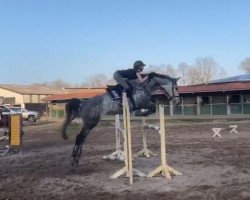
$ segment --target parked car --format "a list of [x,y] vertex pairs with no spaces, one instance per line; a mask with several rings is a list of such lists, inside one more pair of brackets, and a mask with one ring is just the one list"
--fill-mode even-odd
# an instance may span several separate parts
[[0,105],[1,114],[4,115],[15,114],[16,112],[8,107],[9,106],[4,105]]
[[34,111],[30,111],[21,107],[10,107],[9,109],[15,112],[15,113],[19,113],[23,115],[22,116],[23,120],[28,120],[30,122],[36,122],[39,118],[40,120],[40,116],[38,112]]
[[0,104],[0,128],[0,132],[5,132],[7,131],[2,131],[1,129],[4,128],[8,127],[9,121],[9,112],[6,113],[6,109],[2,106]]

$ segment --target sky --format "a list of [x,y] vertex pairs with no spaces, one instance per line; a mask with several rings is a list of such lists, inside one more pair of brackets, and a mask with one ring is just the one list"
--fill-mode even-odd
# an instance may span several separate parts
[[170,64],[176,68],[182,62],[192,65],[198,57],[212,57],[227,72],[227,76],[231,76],[243,74],[239,67],[240,62],[250,55],[250,1],[246,0],[0,0],[0,84],[25,84],[45,82],[49,82],[60,79],[73,84],[81,84],[87,77],[102,73],[111,78],[115,70],[132,67],[134,61],[141,60],[148,65],[155,65]]

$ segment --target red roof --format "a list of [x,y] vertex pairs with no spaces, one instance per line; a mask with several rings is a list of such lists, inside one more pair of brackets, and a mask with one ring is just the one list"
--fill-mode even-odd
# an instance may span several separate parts
[[43,101],[61,100],[65,100],[73,98],[80,98],[84,99],[85,98],[89,98],[99,95],[103,94],[104,92],[89,91],[86,91],[82,92],[73,93],[61,94],[57,94],[49,96],[43,99]]
[[[216,92],[235,91],[250,90],[250,82],[233,82],[231,83],[226,83],[210,84],[204,85],[206,84],[201,85],[183,86],[179,86],[179,93],[182,94],[204,93]],[[65,100],[73,98],[82,98],[82,99],[86,98],[90,98],[105,93],[105,91],[84,91],[80,92],[74,93],[61,94],[57,94],[49,96],[43,99],[43,101],[61,100]],[[159,90],[158,90],[154,92],[154,95],[160,94],[164,94]]]
[[206,84],[201,85],[183,86],[179,86],[179,92],[180,94],[189,93],[200,93],[217,92],[234,91],[250,90],[250,82],[233,82],[229,83],[225,83],[211,84],[204,85]]

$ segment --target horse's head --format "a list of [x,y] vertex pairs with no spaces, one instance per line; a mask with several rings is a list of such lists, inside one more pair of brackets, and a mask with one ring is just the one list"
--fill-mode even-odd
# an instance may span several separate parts
[[152,89],[155,90],[160,89],[170,101],[171,99],[174,105],[178,104],[179,100],[179,95],[177,82],[179,78],[172,78],[167,75],[158,74],[153,72],[152,72],[148,74],[148,78],[151,83],[152,81],[153,86]]

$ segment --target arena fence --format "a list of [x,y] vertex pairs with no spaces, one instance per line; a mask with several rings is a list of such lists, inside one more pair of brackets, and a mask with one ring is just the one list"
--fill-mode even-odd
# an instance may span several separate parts
[[204,116],[208,115],[208,116],[229,115],[250,115],[250,103],[235,103],[231,104],[223,103],[218,103],[214,104],[208,104],[204,105],[192,104],[188,104],[182,105],[174,106],[173,105],[172,110],[170,105],[164,105],[165,115],[176,116],[187,116],[185,115],[194,116]]

